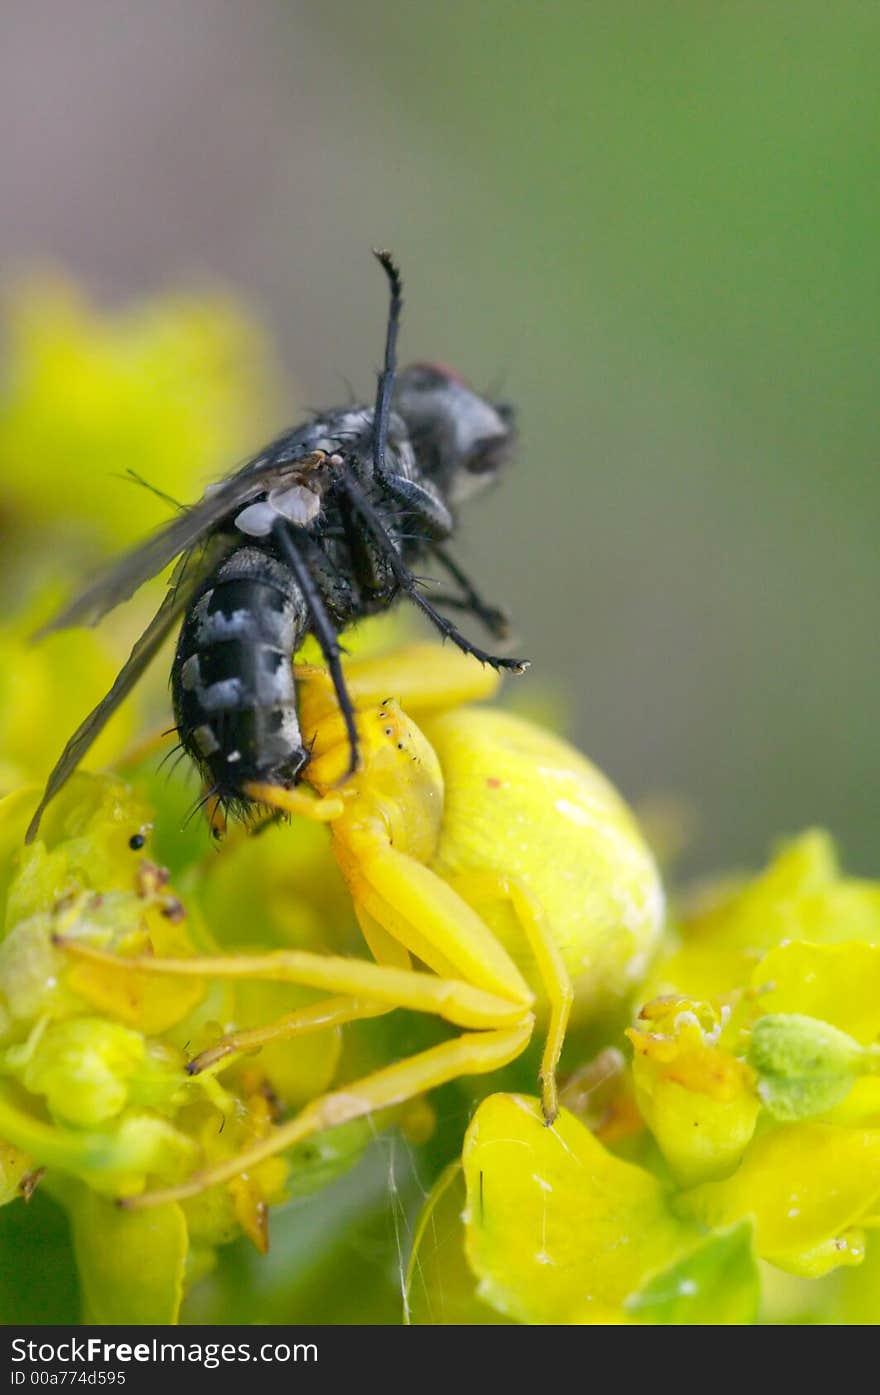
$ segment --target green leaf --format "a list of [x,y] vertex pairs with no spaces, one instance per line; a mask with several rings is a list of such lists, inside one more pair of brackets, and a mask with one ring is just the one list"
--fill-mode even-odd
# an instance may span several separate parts
[[78,1323],[80,1315],[77,1277],[67,1217],[63,1209],[41,1184],[27,1203],[20,1199],[14,1204],[0,1208],[0,1325],[68,1325]]
[[405,1284],[405,1320],[412,1325],[487,1325],[510,1324],[508,1320],[478,1296],[476,1278],[465,1257],[465,1231],[463,1217],[467,1203],[464,1176],[460,1162],[456,1159],[438,1178],[419,1216]]
[[753,1229],[750,1222],[745,1221],[710,1236],[685,1258],[654,1274],[624,1305],[626,1310],[641,1321],[653,1324],[678,1325],[750,1325],[756,1321],[760,1296],[760,1278],[752,1243]]
[[74,1248],[80,1277],[84,1322],[102,1324],[176,1324],[182,1296],[184,1267],[188,1244],[187,1228],[182,1210],[176,1203],[140,1211],[127,1212],[81,1185],[66,1187],[64,1199],[70,1213]]

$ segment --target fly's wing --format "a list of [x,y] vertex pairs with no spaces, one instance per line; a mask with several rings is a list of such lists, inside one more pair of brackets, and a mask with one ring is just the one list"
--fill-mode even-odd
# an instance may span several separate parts
[[38,637],[62,628],[81,625],[94,625],[108,612],[132,595],[145,582],[166,567],[181,553],[191,548],[232,513],[261,493],[291,478],[298,478],[323,461],[323,453],[308,453],[306,431],[299,430],[282,437],[234,474],[209,489],[197,503],[184,511],[139,546],[122,556],[38,632]]
[[233,544],[233,538],[217,534],[198,554],[189,554],[185,557],[159,610],[146,630],[138,640],[109,692],[86,718],[69,740],[49,777],[42,797],[27,830],[25,841],[30,844],[37,834],[42,816],[47,806],[75,771],[113,713],[139,680],[193,597],[200,584],[217,565]]

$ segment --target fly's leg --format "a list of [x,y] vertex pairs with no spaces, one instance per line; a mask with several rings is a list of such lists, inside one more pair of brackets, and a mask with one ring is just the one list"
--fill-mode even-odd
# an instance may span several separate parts
[[440,603],[469,611],[475,615],[495,638],[501,639],[508,638],[510,631],[510,619],[505,611],[488,603],[481,597],[465,572],[445,548],[436,545],[432,550],[435,558],[461,589],[462,594],[460,598],[435,597]]
[[429,539],[439,541],[449,537],[453,533],[454,522],[450,511],[434,491],[424,484],[399,475],[385,473],[380,476],[382,486],[395,501],[403,506],[424,531]]
[[341,664],[341,650],[336,632],[310,571],[293,539],[288,524],[280,519],[275,525],[272,533],[299,586],[311,617],[312,627],[331,676],[339,705],[348,733],[350,757],[347,777],[358,769],[358,738],[356,729],[354,708],[347,690]]
[[[346,685],[356,709],[381,705],[391,694],[415,720],[461,705],[490,698],[498,689],[498,676],[492,668],[478,666],[458,650],[440,646],[432,641],[408,645],[389,654],[355,656],[345,662]],[[334,737],[327,731],[327,721],[338,714],[333,686],[326,670],[313,665],[295,664],[294,674],[298,695],[301,725],[311,741],[314,737],[313,754],[318,755]]]
[[396,345],[402,307],[402,282],[399,270],[388,250],[374,249],[374,254],[385,272],[389,282],[390,300],[386,334],[383,368],[379,376],[374,414],[373,448],[374,456],[374,470],[378,479],[385,475],[385,453],[387,444],[388,426],[396,365]]
[[520,674],[530,666],[527,660],[507,658],[490,654],[467,640],[452,622],[438,612],[430,602],[419,592],[416,579],[402,560],[392,539],[375,509],[358,482],[345,468],[339,476],[341,486],[371,534],[382,548],[397,583],[415,605],[423,611],[443,636],[451,640],[464,652],[497,669],[504,669]]

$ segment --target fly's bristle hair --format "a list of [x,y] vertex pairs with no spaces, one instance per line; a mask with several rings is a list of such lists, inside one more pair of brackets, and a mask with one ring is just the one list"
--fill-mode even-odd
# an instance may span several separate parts
[[173,512],[181,513],[185,511],[186,506],[169,494],[146,479],[129,466],[124,473],[117,473],[115,477],[129,483],[133,483],[145,489],[170,507]]
[[186,814],[182,827],[183,829],[187,828],[197,814],[213,799],[218,797],[219,793],[218,787],[214,786],[201,794],[194,802]]
[[[290,822],[290,816],[265,804],[252,800],[238,788],[217,782],[212,776],[209,766],[192,751],[180,745],[177,760],[188,754],[202,775],[203,788],[199,795],[188,808],[181,827],[187,828],[194,818],[214,800],[216,806],[208,820],[210,835],[219,843],[227,833],[230,822],[243,824],[254,837],[272,824]],[[169,776],[177,766],[176,761]],[[218,823],[222,816],[222,827]]]
[[218,807],[223,816],[223,829],[214,827],[213,836],[219,841],[226,834],[230,822],[242,824],[247,828],[251,836],[258,836],[268,828],[277,824],[290,822],[290,815],[271,806],[253,801],[242,795],[233,793],[215,795]]
[[[158,772],[163,770],[169,762],[173,762],[168,773],[171,774],[179,762],[181,754],[186,754],[185,749],[182,742],[176,742],[164,755],[159,762],[156,768]],[[175,754],[178,756],[178,760],[174,761]]]

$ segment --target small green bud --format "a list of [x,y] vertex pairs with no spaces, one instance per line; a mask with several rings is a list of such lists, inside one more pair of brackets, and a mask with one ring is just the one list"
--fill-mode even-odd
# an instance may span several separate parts
[[80,1017],[50,1023],[38,1038],[20,1047],[10,1048],[6,1055],[7,1064],[31,1093],[45,1096],[48,1107],[55,1120],[84,1127],[96,1125],[116,1116],[128,1102],[128,1083],[144,1056],[144,1040],[139,1034],[121,1025],[100,1018]]
[[759,1093],[765,1106],[774,1117],[781,1120],[795,1120],[826,1113],[847,1095],[856,1077],[864,1072],[871,1059],[870,1053],[851,1037],[825,1022],[798,1014],[770,1014],[759,1019],[753,1029],[746,1060],[759,1077]]

